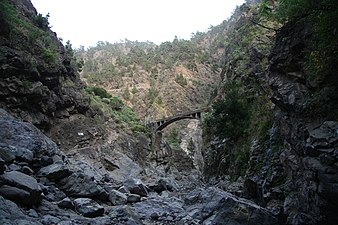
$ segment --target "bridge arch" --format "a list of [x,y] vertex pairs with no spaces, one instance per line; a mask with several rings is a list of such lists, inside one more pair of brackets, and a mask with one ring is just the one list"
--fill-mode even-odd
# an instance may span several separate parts
[[172,123],[180,120],[187,119],[201,119],[201,114],[207,110],[203,109],[201,110],[197,110],[189,112],[182,114],[180,114],[170,117],[159,120],[154,121],[150,123],[151,126],[154,131],[160,131],[162,130]]

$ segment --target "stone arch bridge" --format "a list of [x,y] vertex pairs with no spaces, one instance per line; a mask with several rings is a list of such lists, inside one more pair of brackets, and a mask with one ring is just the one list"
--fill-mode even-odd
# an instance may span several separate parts
[[204,112],[208,111],[208,109],[198,109],[200,110],[196,110],[180,114],[175,115],[173,116],[158,120],[148,123],[148,126],[150,126],[152,131],[156,132],[162,130],[172,123],[183,119],[201,119],[201,115],[203,111]]

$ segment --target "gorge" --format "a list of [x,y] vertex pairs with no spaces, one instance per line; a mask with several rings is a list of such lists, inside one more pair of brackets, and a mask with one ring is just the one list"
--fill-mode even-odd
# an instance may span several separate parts
[[237,8],[229,19],[205,32],[197,32],[190,40],[176,39],[157,45],[151,42],[125,41],[120,43],[98,42],[96,47],[73,49],[69,41],[65,46],[50,28],[48,18],[38,13],[30,0],[0,0],[0,224],[136,224],[231,224],[287,224],[294,225],[337,224],[338,196],[338,126],[337,29],[336,0],[319,1],[315,4],[309,0],[294,1],[288,0],[269,1],[249,0]]

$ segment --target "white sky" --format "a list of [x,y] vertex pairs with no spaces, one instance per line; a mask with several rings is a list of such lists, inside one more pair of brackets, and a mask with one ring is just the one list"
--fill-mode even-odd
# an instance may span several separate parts
[[52,28],[64,41],[71,40],[73,47],[86,46],[96,46],[97,41],[108,41],[112,43],[117,42],[126,38],[133,41],[151,41],[157,44],[166,41],[171,41],[176,37],[186,39],[190,39],[191,33],[199,31],[204,32],[212,25],[214,26],[219,24],[224,20],[230,17],[237,4],[240,5],[246,0],[94,0],[31,0],[39,13],[46,15],[49,11],[50,15],[49,21]]

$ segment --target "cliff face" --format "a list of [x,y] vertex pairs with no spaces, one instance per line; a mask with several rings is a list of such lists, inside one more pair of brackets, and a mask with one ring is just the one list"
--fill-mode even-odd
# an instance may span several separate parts
[[[225,57],[224,79],[204,128],[205,144],[204,152],[205,174],[212,177],[217,176],[230,175],[233,180],[243,176],[238,181],[243,183],[243,192],[237,192],[237,194],[254,200],[270,209],[278,215],[282,224],[337,224],[334,214],[337,210],[337,152],[338,148],[337,83],[334,66],[337,62],[335,55],[336,51],[332,50],[330,55],[325,55],[330,63],[324,64],[313,59],[318,59],[318,45],[323,47],[322,54],[329,49],[337,49],[337,45],[329,46],[322,46],[326,43],[310,15],[297,20],[291,20],[282,27],[255,13],[255,4],[241,7],[242,25],[231,32],[241,34],[242,39],[226,38],[230,45],[225,48]],[[240,51],[234,51],[235,46],[239,46]],[[245,52],[244,40],[249,51]],[[254,39],[250,34],[254,28]],[[258,29],[261,25],[266,27],[262,30]],[[319,73],[318,69],[326,68]],[[222,188],[229,190],[229,186]],[[270,41],[263,43],[271,37]]]
[[295,224],[315,224],[319,222],[326,224],[337,224],[337,219],[334,214],[338,207],[337,202],[338,191],[337,187],[338,175],[337,158],[338,142],[337,101],[337,85],[334,73],[328,67],[326,79],[321,80],[306,66],[308,62],[305,57],[313,50],[312,44],[316,39],[311,24],[307,18],[285,25],[278,34],[275,45],[270,56],[270,64],[267,76],[272,92],[271,99],[277,106],[275,113],[280,132],[287,146],[279,157],[287,173],[287,180],[284,187],[285,192],[284,211],[288,216],[288,223]]
[[1,9],[0,18],[1,23],[0,44],[0,106],[9,110],[16,115],[26,120],[31,122],[41,128],[47,129],[51,127],[52,121],[57,118],[69,117],[69,115],[79,113],[84,114],[88,112],[89,108],[89,101],[81,91],[82,85],[75,67],[73,67],[73,60],[71,52],[62,45],[55,33],[50,30],[48,26],[48,18],[38,14],[29,0],[3,0],[0,5]]

